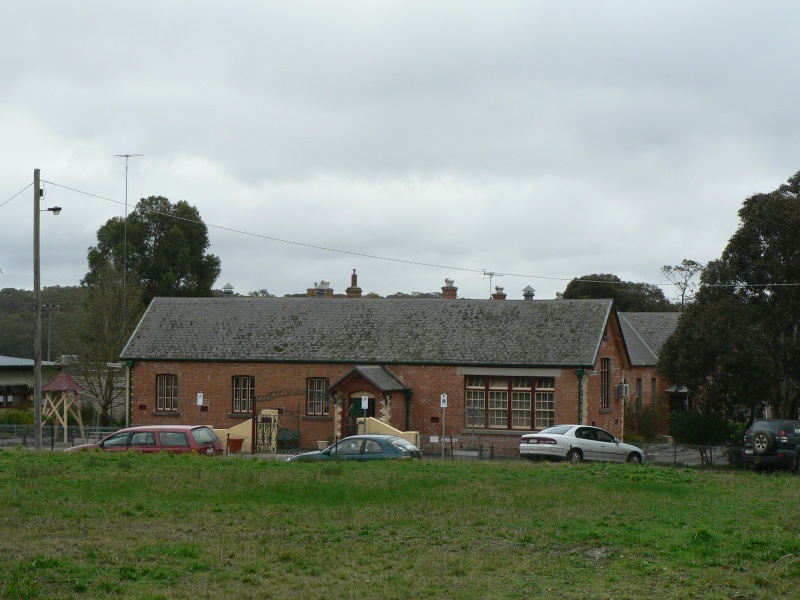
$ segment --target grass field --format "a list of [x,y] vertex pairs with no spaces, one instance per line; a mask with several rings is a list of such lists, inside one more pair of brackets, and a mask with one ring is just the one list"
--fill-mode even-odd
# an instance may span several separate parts
[[800,593],[800,479],[791,475],[592,464],[575,465],[505,461],[473,463],[408,462],[309,464],[185,456],[85,453],[36,453],[20,450],[0,452],[0,598],[304,598],[797,598]]

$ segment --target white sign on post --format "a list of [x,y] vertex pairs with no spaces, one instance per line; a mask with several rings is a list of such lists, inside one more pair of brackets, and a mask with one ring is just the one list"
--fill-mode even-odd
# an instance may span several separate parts
[[440,399],[440,404],[441,408],[446,408],[447,404],[448,398],[446,393],[442,393]]
[[361,405],[363,413],[362,417],[363,419],[364,429],[363,433],[367,433],[367,420],[366,422],[368,407],[369,409],[369,397],[365,395],[361,397]]
[[199,392],[197,395],[197,405],[199,406],[203,406],[204,401],[203,392]]

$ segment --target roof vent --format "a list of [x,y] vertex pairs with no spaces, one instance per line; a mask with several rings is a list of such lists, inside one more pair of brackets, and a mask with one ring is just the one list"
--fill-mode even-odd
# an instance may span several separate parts
[[559,300],[563,300],[564,298],[564,293],[562,292],[557,292],[556,297]]
[[235,288],[229,283],[227,283],[223,288],[223,297],[228,298],[233,297],[234,290]]
[[535,290],[529,285],[522,290],[523,294],[523,298],[526,300],[533,300],[533,299],[535,295]]

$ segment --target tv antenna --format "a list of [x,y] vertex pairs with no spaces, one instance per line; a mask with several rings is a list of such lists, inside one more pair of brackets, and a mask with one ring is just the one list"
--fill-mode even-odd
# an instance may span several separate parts
[[[142,157],[142,154],[134,154],[123,154],[113,155],[116,157],[125,158],[125,206],[123,226],[124,226],[123,263],[123,283],[122,306],[122,344],[124,347],[125,341],[125,329],[126,319],[125,300],[127,293],[127,232],[128,196],[128,159],[134,157]],[[126,424],[127,420],[128,415],[126,415]]]
[[500,277],[504,274],[495,272],[483,270],[483,276],[489,278],[489,298],[492,299],[492,281],[493,277]]

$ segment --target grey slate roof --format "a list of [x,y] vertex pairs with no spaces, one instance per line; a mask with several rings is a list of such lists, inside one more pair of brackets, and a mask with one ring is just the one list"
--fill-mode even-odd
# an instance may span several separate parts
[[665,341],[675,330],[681,313],[673,312],[655,312],[649,313],[641,312],[639,313],[619,313],[620,322],[623,334],[630,357],[632,366],[654,366],[657,362],[658,356]]
[[122,358],[129,360],[245,361],[274,362],[322,362],[364,364],[416,364],[526,366],[593,366],[612,305],[611,300],[570,300],[514,301],[411,299],[248,298],[154,298],[122,353]]
[[361,365],[356,367],[338,381],[332,387],[336,387],[342,381],[348,378],[351,374],[355,372],[359,373],[363,376],[382,392],[399,391],[403,391],[409,388],[399,380],[384,367],[375,365]]

